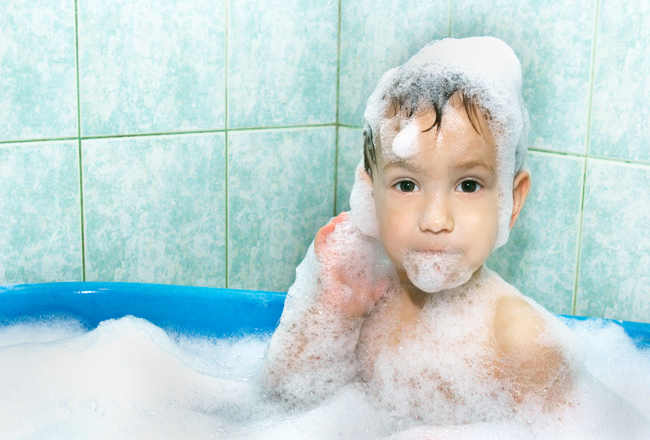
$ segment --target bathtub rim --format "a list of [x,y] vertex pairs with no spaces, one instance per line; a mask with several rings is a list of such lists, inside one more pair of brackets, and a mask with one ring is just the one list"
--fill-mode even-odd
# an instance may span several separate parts
[[[0,286],[0,325],[52,316],[73,316],[89,329],[95,328],[101,321],[131,315],[145,319],[164,329],[178,332],[218,337],[234,337],[252,334],[271,334],[277,327],[287,293],[280,292],[225,288],[125,282],[85,282],[71,281],[65,282],[6,284]],[[562,318],[576,320],[596,319],[603,323],[612,322],[620,325],[640,348],[650,348],[650,323],[646,323],[569,315],[556,315]]]
[[51,283],[16,284],[0,285],[0,325],[53,316],[77,318],[87,329],[94,329],[101,321],[132,315],[145,319],[164,329],[184,333],[220,337],[232,337],[250,334],[262,334],[271,333],[277,325],[284,303],[285,293],[275,292],[159,284],[118,282],[57,282]]

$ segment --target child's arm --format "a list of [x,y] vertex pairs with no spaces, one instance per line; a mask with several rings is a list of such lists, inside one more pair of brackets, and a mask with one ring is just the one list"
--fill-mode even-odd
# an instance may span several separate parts
[[347,213],[342,213],[319,231],[304,260],[297,270],[296,281],[289,291],[280,324],[273,336],[266,354],[264,373],[265,384],[271,393],[289,401],[316,401],[351,380],[356,374],[356,347],[364,317],[383,294],[388,284],[387,279],[378,279],[373,275],[372,260],[372,239],[361,234],[348,218]]

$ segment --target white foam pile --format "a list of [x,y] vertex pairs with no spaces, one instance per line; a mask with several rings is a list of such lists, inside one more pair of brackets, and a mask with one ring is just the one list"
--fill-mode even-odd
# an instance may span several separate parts
[[[318,406],[288,410],[281,404],[266,400],[255,382],[268,338],[246,338],[235,341],[169,335],[159,328],[141,319],[129,317],[114,321],[107,321],[91,332],[85,334],[74,321],[47,321],[0,328],[0,423],[3,439],[190,439],[213,438],[236,439],[372,439],[392,434],[395,424],[388,410],[374,407],[372,401],[358,384],[346,386]],[[618,326],[587,322],[575,324],[577,333],[585,338],[591,347],[588,357],[588,366],[592,374],[650,419],[650,350],[638,350]],[[553,433],[553,426],[538,428],[534,437],[519,437],[531,433],[532,428],[502,422],[484,424],[480,432],[467,432],[468,426],[436,428],[434,432],[444,432],[470,439],[502,438],[546,438],[544,432]],[[426,438],[435,428],[416,428],[395,435],[399,438]]]
[[129,317],[116,321],[106,321],[90,333],[80,333],[80,326],[73,322],[58,321],[19,325],[3,328],[0,334],[0,425],[3,439],[85,439],[148,438],[171,439],[189,438],[193,439],[212,438],[224,435],[237,420],[245,419],[256,406],[250,401],[260,396],[252,391],[250,381],[265,344],[262,340],[242,340],[233,348],[226,342],[194,341],[183,338],[177,344],[161,329],[141,319]]

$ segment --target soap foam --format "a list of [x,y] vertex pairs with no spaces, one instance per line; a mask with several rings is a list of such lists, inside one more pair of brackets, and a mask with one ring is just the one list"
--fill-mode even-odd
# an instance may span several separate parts
[[364,169],[363,160],[361,160],[356,169],[355,178],[351,192],[350,201],[350,205],[351,209],[350,214],[351,219],[360,231],[366,235],[375,238],[379,238],[379,224],[375,205],[372,185],[372,181]]
[[[377,407],[374,398],[359,384],[344,386],[320,405],[289,410],[265,398],[257,382],[268,337],[249,337],[237,340],[201,338],[167,333],[144,320],[128,317],[102,323],[97,329],[86,333],[78,322],[47,321],[0,328],[4,343],[0,350],[0,423],[3,439],[33,438],[144,439],[212,438],[223,439],[323,439],[340,438],[373,439],[395,434],[394,439],[440,437],[473,440],[492,438],[509,439],[555,439],[634,438],[630,432],[625,432],[626,414],[621,407],[609,406],[609,413],[603,413],[603,400],[616,398],[615,392],[650,419],[650,350],[638,350],[618,325],[596,321],[568,322],[587,343],[587,367],[596,380],[590,389],[578,389],[583,395],[600,397],[591,405],[581,405],[561,419],[544,414],[525,423],[517,419],[444,427],[424,427],[418,419],[399,421],[390,408]],[[593,392],[601,381],[611,389],[610,394]],[[591,417],[594,424],[592,429],[577,417]],[[453,353],[449,355],[450,369],[453,365]]]
[[264,375],[271,393],[291,406],[317,402],[330,395],[352,380],[356,374],[355,363],[355,348],[358,342],[362,321],[361,316],[369,312],[382,292],[382,280],[393,275],[393,269],[377,240],[362,233],[350,218],[341,220],[323,242],[320,254],[316,255],[313,243],[309,248],[303,261],[296,270],[296,280],[289,290],[280,323],[273,336],[268,349]]
[[[328,236],[325,245],[330,251],[318,256],[319,262],[319,273],[313,275],[319,277],[324,284],[323,289],[328,289],[331,282],[337,282],[331,278],[334,277],[340,281],[344,281],[347,286],[358,286],[365,290],[378,282],[381,277],[388,275],[391,267],[384,255],[379,241],[362,233],[353,220],[348,219],[337,225],[335,231]],[[350,299],[349,296],[341,299]]]
[[[228,418],[235,412],[239,419],[259,394],[250,383],[210,376],[188,366],[192,362],[164,331],[141,319],[129,317],[116,321],[105,321],[95,330],[81,335],[75,328],[64,338],[58,328],[50,337],[44,338],[40,327],[34,327],[41,335],[33,342],[27,342],[28,336],[36,331],[25,327],[11,330],[16,333],[16,340],[0,349],[0,423],[4,439],[33,438],[95,438],[102,439],[155,438],[166,439],[189,438],[213,438],[233,429],[233,421]],[[262,356],[258,351],[256,356],[258,367]],[[221,408],[221,413],[213,413]]]
[[81,322],[72,318],[52,317],[50,318],[37,320],[35,319],[25,320],[8,325],[0,326],[0,347],[28,342],[38,342],[45,343],[77,336],[84,334],[87,330]]
[[414,155],[419,151],[418,138],[419,130],[417,122],[412,119],[406,121],[402,128],[395,137],[392,143],[392,152],[400,159],[406,159]]
[[457,287],[463,284],[469,280],[474,272],[475,268],[464,267],[461,265],[462,257],[462,253],[446,251],[442,252],[408,251],[403,259],[403,264],[409,279],[414,285],[423,291],[428,293],[432,293]]

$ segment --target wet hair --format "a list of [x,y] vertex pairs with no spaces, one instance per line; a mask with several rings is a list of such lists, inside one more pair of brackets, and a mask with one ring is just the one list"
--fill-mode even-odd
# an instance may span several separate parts
[[[486,128],[481,122],[481,117],[486,122],[489,118],[489,112],[481,108],[475,99],[466,96],[464,92],[453,81],[445,81],[435,99],[423,100],[420,89],[419,84],[412,83],[406,90],[407,94],[396,94],[383,97],[382,101],[389,101],[387,108],[391,113],[403,113],[405,118],[409,118],[418,112],[427,109],[436,114],[432,126],[425,131],[435,128],[439,131],[442,121],[444,109],[448,102],[458,108],[463,107],[473,128],[478,134],[483,135]],[[364,170],[372,177],[372,171],[371,164],[377,165],[376,150],[381,147],[373,134],[372,126],[366,121],[363,131]]]

